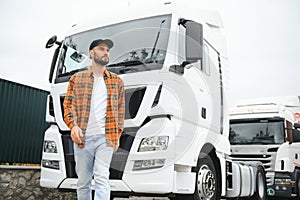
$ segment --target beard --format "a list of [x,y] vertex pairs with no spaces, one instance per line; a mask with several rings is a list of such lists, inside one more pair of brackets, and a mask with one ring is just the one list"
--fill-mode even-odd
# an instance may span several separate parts
[[94,54],[94,59],[95,63],[105,66],[106,65],[109,63],[109,57],[107,60],[101,59],[104,57],[101,57],[101,58]]

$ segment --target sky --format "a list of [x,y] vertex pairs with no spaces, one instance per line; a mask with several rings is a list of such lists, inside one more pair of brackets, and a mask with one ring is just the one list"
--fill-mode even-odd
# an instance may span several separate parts
[[[229,84],[230,88],[229,99],[232,104],[241,99],[277,96],[300,95],[300,66],[299,62],[300,54],[300,0],[197,0],[196,2],[205,9],[218,10],[224,22],[228,53],[229,65]],[[45,90],[50,90],[50,84],[48,80],[49,72],[54,49],[45,49],[46,42],[52,35],[57,35],[59,40],[63,39],[65,34],[70,27],[93,13],[99,13],[100,16],[115,12],[117,8],[126,8],[126,6],[141,5],[156,3],[163,0],[117,0],[103,1],[87,0],[83,1],[65,0],[28,0],[24,1],[18,0],[2,0],[0,4],[0,78],[20,83]],[[179,0],[183,2],[192,2],[189,0]]]

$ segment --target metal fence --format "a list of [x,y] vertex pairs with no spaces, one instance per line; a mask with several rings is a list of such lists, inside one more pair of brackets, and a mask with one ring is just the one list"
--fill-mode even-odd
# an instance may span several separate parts
[[44,132],[49,126],[45,121],[46,105],[47,96],[49,92],[16,83],[2,79],[0,79],[0,157],[0,162],[5,163],[40,163],[42,153],[42,149]]

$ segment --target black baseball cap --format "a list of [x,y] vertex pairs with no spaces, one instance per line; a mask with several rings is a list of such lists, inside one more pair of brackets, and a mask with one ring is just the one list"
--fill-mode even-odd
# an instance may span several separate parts
[[104,43],[110,48],[112,48],[114,44],[113,43],[110,39],[96,39],[98,40],[94,40],[91,44],[90,43],[89,50],[91,50],[95,47],[102,43]]

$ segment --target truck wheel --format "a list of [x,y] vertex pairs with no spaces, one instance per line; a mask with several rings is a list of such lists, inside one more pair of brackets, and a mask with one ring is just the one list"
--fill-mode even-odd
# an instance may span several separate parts
[[218,182],[218,175],[216,169],[212,160],[210,156],[206,154],[202,153],[201,153],[199,158],[198,160],[197,167],[195,167],[192,171],[197,173],[196,181],[195,190],[194,194],[190,195],[186,195],[178,194],[174,197],[170,198],[172,200],[219,200],[221,197],[221,188],[219,183]]
[[220,199],[220,192],[221,188],[219,186],[218,179],[218,175],[216,171],[216,168],[210,156],[206,154],[201,154],[199,160],[198,159],[197,171],[197,175],[196,190],[194,194],[194,195],[199,197],[199,199],[204,199],[204,198],[213,200],[218,199]]
[[256,190],[253,197],[254,197],[254,200],[265,200],[267,199],[267,195],[266,190],[267,192],[266,181],[265,171],[264,168],[261,166],[259,166],[257,170],[256,177]]
[[300,197],[300,170],[297,170],[296,173],[295,182],[296,180],[295,184],[296,182],[296,191],[297,197],[294,199],[296,199]]

